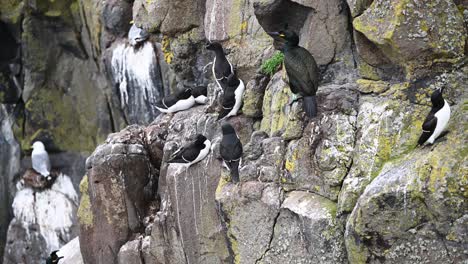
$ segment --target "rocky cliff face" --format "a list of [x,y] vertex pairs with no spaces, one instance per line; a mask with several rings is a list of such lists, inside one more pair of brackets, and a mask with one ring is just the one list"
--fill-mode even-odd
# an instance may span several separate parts
[[[15,175],[28,166],[28,159],[22,157],[31,141],[41,138],[57,157],[51,162],[69,172],[76,189],[82,176],[79,218],[81,252],[84,263],[460,263],[468,260],[466,136],[467,38],[468,7],[464,1],[451,0],[407,1],[319,0],[219,1],[215,0],[107,1],[83,0],[54,2],[0,1],[1,33],[6,52],[2,56],[1,108],[2,124],[0,165],[2,195],[10,197],[0,207],[0,215],[11,216],[7,206],[13,201]],[[203,47],[206,40],[221,41],[247,87],[241,115],[230,119],[245,147],[240,172],[241,183],[232,185],[219,160],[220,127],[215,110],[217,98],[210,72],[203,68],[213,57]],[[309,121],[304,118],[301,104],[293,101],[283,68],[267,75],[259,70],[274,53],[273,42],[264,31],[281,29],[286,25],[300,34],[301,42],[316,58],[323,76],[318,94],[319,116]],[[448,135],[431,147],[416,148],[422,122],[430,107],[429,96],[433,90],[445,85],[445,97],[453,109]],[[208,84],[211,104],[171,115],[158,116],[153,104],[156,99],[177,87]],[[202,133],[212,140],[213,147],[208,157],[188,169],[165,163],[171,152],[198,133]],[[132,22],[151,33],[148,42],[138,49],[128,46],[126,35]],[[83,160],[108,133],[116,132],[94,150],[84,166]]]

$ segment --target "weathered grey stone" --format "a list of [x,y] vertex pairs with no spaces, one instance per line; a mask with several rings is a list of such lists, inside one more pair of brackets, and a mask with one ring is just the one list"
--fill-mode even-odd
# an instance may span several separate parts
[[147,154],[144,130],[137,126],[131,126],[119,133],[111,134],[105,144],[99,146],[87,160],[88,176],[88,188],[82,196],[89,196],[90,203],[81,203],[80,221],[81,227],[80,238],[83,256],[86,262],[116,263],[118,250],[127,241],[129,234],[139,231],[148,205],[154,194],[151,193],[152,187],[147,185],[155,184],[155,171]]
[[242,113],[249,117],[257,118],[262,116],[263,99],[266,87],[268,85],[269,79],[267,76],[261,75],[257,75],[254,79],[250,80],[246,85],[246,89],[244,93],[243,100]]
[[353,165],[343,184],[343,189],[340,193],[338,208],[339,213],[349,212],[353,209],[357,199],[361,194],[367,184],[373,180],[380,172],[384,163],[389,160],[397,157],[413,149],[416,144],[418,139],[422,122],[426,113],[423,107],[400,101],[394,100],[375,98],[363,98],[360,103],[359,112],[357,119],[357,128],[358,132],[353,156]]
[[466,243],[462,241],[467,232],[452,232],[459,229],[459,225],[468,209],[466,194],[467,177],[465,156],[460,154],[467,150],[460,142],[460,136],[464,133],[463,120],[466,120],[466,112],[460,104],[452,108],[453,114],[446,140],[437,144],[431,148],[420,148],[387,163],[378,175],[365,189],[348,220],[346,228],[346,239],[349,261],[353,263],[380,263],[383,258],[392,263],[411,263],[415,262],[426,263],[460,263],[467,258]]
[[106,30],[116,35],[121,36],[125,36],[129,30],[131,25],[130,22],[132,19],[132,6],[130,2],[117,0],[111,0],[105,2],[102,12],[102,19]]
[[316,60],[319,65],[325,65],[331,63],[335,58],[346,50],[350,52],[350,47],[349,42],[351,38],[348,28],[348,15],[343,2],[338,0],[326,1],[289,1],[278,0],[274,1],[257,1],[255,12],[260,23],[266,31],[278,31],[284,29],[285,24],[288,23],[288,28],[297,32],[300,37],[300,45],[309,50]]
[[372,3],[375,0],[347,0],[348,5],[351,12],[351,14],[353,18],[362,14],[362,12],[366,10]]
[[320,196],[305,192],[295,191],[287,194],[280,211],[275,222],[273,235],[268,248],[260,260],[261,263],[346,263],[345,259],[346,255],[344,246],[344,242],[340,228],[334,220],[334,216],[336,209],[336,204]]
[[20,181],[17,185],[18,189],[12,205],[14,217],[9,226],[7,240],[3,262],[7,264],[20,263],[34,263],[39,260],[44,261],[51,251],[59,249],[78,234],[78,226],[76,220],[76,215],[78,204],[78,195],[74,188],[70,178],[64,174],[60,174],[50,189],[40,190],[35,190],[29,187],[23,187]]
[[140,255],[140,251],[141,241],[139,240],[134,240],[128,242],[121,247],[118,254],[118,263],[121,264],[133,263],[138,264],[142,264]]
[[195,1],[180,0],[172,1],[167,0],[159,1],[151,1],[137,0],[133,5],[133,15],[135,23],[139,26],[142,27],[150,32],[160,31],[166,35],[170,35],[172,36],[178,33],[183,33],[188,31],[195,27],[202,25],[205,5],[204,1],[199,0]]
[[329,87],[323,87],[323,91],[318,93],[319,110],[320,116],[310,121],[304,130],[304,134],[300,139],[291,141],[288,145],[285,160],[285,172],[281,179],[286,190],[308,190],[317,193],[335,201],[338,197],[342,182],[348,172],[352,162],[353,147],[354,148],[356,120],[357,94],[348,87],[341,87],[333,85]]
[[9,114],[6,110],[7,108],[2,103],[0,106],[0,149],[3,151],[0,151],[0,259],[3,259],[3,250],[5,247],[5,242],[7,234],[8,225],[12,217],[10,211],[11,202],[15,193],[11,191],[14,189],[14,178],[20,167],[20,147],[14,137],[12,129],[13,122],[9,116]]
[[286,143],[281,137],[265,138],[265,132],[261,131],[253,132],[251,141],[246,147],[245,154],[240,172],[240,177],[241,181],[255,180],[259,180],[263,182],[279,182],[282,173],[284,156],[286,152]]
[[450,61],[450,59],[458,59],[464,55],[466,32],[463,22],[463,17],[452,0],[435,1],[397,1],[375,0],[367,10],[353,20],[353,24],[355,29],[363,34],[380,48],[393,62],[406,67],[410,73],[414,70],[410,67],[425,67],[428,61]]
[[262,110],[263,114],[263,118],[261,122],[261,130],[266,132],[271,136],[281,136],[286,140],[298,138],[302,135],[303,118],[302,113],[302,105],[298,102],[293,103],[293,95],[289,87],[283,80],[282,75],[286,72],[277,72],[272,78],[266,89],[263,101],[263,106]]
[[235,263],[252,263],[261,258],[264,253],[268,248],[270,240],[273,235],[273,230],[283,197],[283,193],[279,185],[270,183],[252,182],[248,182],[236,185],[221,181],[216,194],[216,200],[220,204],[220,208],[224,217],[223,221],[227,227],[227,236]]
[[64,258],[60,261],[66,263],[80,264],[84,264],[83,259],[81,255],[80,248],[79,239],[80,238],[76,237],[62,247],[60,249],[57,253],[58,256],[63,256]]

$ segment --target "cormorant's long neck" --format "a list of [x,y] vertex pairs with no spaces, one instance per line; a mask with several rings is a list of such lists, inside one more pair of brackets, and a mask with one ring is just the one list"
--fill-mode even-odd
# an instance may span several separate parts
[[286,53],[291,50],[295,49],[298,46],[296,45],[286,43],[283,47],[282,50],[285,54]]

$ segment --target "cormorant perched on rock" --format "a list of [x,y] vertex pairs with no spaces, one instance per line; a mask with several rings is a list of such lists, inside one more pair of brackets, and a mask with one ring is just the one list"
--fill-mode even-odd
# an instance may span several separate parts
[[226,81],[225,90],[223,96],[222,104],[222,108],[221,112],[218,117],[218,120],[226,118],[237,115],[238,112],[242,105],[242,98],[245,88],[244,84],[242,80],[238,79],[234,70],[234,72],[230,74]]
[[304,104],[304,109],[308,117],[315,117],[317,114],[317,107],[316,94],[319,83],[319,69],[314,58],[309,51],[302,47],[298,46],[299,42],[299,36],[295,33],[293,31],[286,30],[284,31],[267,33],[277,41],[283,44],[280,49],[284,54],[284,64],[289,78],[289,82],[291,90],[294,94],[299,94],[303,96]]
[[418,145],[422,145],[426,143],[433,144],[435,140],[439,137],[445,128],[447,127],[451,112],[448,102],[444,99],[442,95],[444,88],[442,87],[433,92],[431,96],[432,108],[425,120],[422,126],[423,132],[418,141]]
[[60,257],[58,256],[57,256],[56,252],[58,252],[58,250],[55,251],[54,250],[46,260],[46,264],[55,264],[59,263],[59,260],[65,257],[62,256]]
[[171,157],[168,163],[187,163],[189,167],[205,158],[209,152],[211,147],[211,143],[204,135],[198,134],[195,141],[189,144],[178,149]]
[[49,177],[50,175],[51,166],[49,156],[45,148],[44,144],[40,141],[37,141],[33,143],[32,147],[33,149],[31,157],[32,162],[32,166],[35,171],[39,173],[44,177]]
[[213,61],[212,72],[213,70],[213,75],[219,87],[224,91],[225,87],[224,83],[227,79],[234,71],[234,69],[232,65],[226,57],[223,48],[221,44],[217,42],[208,42],[206,45],[206,49],[211,50],[215,52],[215,57]]
[[182,91],[172,95],[172,94],[165,97],[159,102],[156,105],[156,107],[160,112],[165,113],[174,113],[180,111],[186,110],[192,107],[195,103],[195,99],[192,94],[192,90],[190,89],[186,89]]
[[239,167],[241,160],[243,152],[242,144],[234,129],[231,124],[225,122],[222,126],[222,131],[223,135],[222,140],[220,146],[220,154],[223,160],[225,166],[230,172],[231,176],[231,180],[235,183],[239,182]]

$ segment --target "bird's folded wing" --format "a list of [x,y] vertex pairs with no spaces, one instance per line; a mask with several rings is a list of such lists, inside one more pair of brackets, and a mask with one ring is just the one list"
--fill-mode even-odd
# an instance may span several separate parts
[[430,132],[435,130],[437,123],[437,117],[434,116],[430,117],[428,116],[422,126],[423,131],[427,131]]
[[294,56],[294,54],[288,54],[284,60],[285,66],[289,79],[291,91],[296,94],[297,93],[302,93],[306,92],[305,95],[313,95],[314,88],[311,84],[312,82],[309,77],[306,71],[307,68],[302,58],[295,58],[299,56]]

